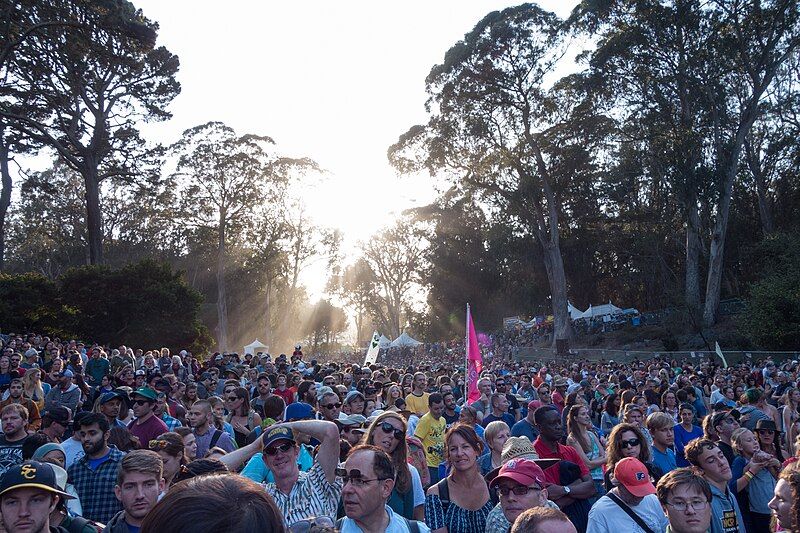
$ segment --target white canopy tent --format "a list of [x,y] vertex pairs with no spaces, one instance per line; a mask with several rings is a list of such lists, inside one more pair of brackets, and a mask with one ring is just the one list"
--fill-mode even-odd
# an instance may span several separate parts
[[391,347],[414,347],[422,344],[421,342],[416,340],[411,337],[404,331],[398,338],[391,342]]
[[268,346],[262,343],[256,338],[251,344],[244,346],[244,353],[253,355],[260,351],[261,352],[268,352]]
[[379,341],[379,347],[380,349],[384,349],[390,347],[392,343],[391,339],[390,339],[383,335],[381,335]]
[[581,314],[580,318],[591,318],[609,315],[615,315],[624,313],[622,309],[614,305],[609,300],[608,304],[603,304],[596,306],[590,305],[588,309]]
[[569,302],[568,303],[568,312],[570,316],[570,319],[575,320],[582,317],[584,313],[585,312],[575,307]]

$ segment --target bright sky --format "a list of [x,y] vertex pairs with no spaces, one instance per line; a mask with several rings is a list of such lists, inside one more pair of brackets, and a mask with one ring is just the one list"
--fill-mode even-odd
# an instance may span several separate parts
[[[432,66],[442,61],[445,52],[488,13],[517,3],[485,0],[407,0],[402,2],[286,1],[194,1],[132,0],[148,18],[160,24],[159,42],[179,56],[182,91],[170,107],[175,117],[163,124],[148,125],[144,132],[150,140],[173,143],[184,129],[213,120],[224,122],[239,132],[273,136],[285,155],[313,157],[329,173],[308,186],[304,199],[310,215],[321,225],[340,228],[344,232],[345,250],[352,251],[359,240],[364,240],[394,219],[401,210],[425,204],[435,196],[430,179],[398,177],[387,162],[386,149],[411,126],[426,120],[424,81]],[[313,297],[320,297],[325,281],[319,266],[313,265],[302,276]],[[564,17],[577,2],[573,0],[541,0],[540,5]]]

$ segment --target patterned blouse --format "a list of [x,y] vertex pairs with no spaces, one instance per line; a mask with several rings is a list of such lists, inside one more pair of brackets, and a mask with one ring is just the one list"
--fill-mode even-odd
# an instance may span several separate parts
[[487,517],[493,506],[490,498],[479,510],[468,510],[460,507],[452,501],[447,504],[445,510],[439,495],[427,495],[425,502],[425,521],[432,531],[446,526],[448,533],[485,533]]

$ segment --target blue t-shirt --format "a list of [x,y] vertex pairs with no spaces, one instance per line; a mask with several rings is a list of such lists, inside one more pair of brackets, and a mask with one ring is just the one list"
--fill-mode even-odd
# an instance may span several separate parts
[[94,471],[101,465],[109,459],[111,452],[110,447],[108,453],[101,458],[93,459],[89,458],[87,461],[87,465],[89,469]]
[[515,423],[511,429],[511,435],[516,437],[523,436],[528,437],[531,442],[534,442],[539,435],[538,430],[529,422],[524,418]]
[[662,470],[663,474],[665,474],[677,468],[675,452],[671,448],[666,448],[666,452],[664,454],[654,446],[652,447],[653,463]]
[[503,413],[501,417],[498,417],[492,414],[489,414],[484,417],[481,425],[485,428],[490,422],[498,420],[506,423],[510,432],[515,423],[515,418],[511,415],[507,413]]
[[674,441],[677,466],[682,467],[686,467],[690,466],[689,462],[685,459],[684,452],[684,448],[690,441],[703,436],[703,429],[697,426],[692,426],[692,431],[686,431],[681,424],[674,425]]

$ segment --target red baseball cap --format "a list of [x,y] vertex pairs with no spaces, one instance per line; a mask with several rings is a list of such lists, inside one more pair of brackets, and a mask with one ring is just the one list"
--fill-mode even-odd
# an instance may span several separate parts
[[528,403],[528,410],[534,410],[542,406],[544,404],[539,400],[533,400]]
[[642,462],[637,459],[632,457],[627,457],[618,462],[614,469],[614,476],[618,482],[636,497],[644,497],[648,495],[656,493],[656,488],[650,480],[650,476],[646,467]]
[[533,460],[525,459],[511,459],[501,467],[497,476],[491,481],[490,486],[495,487],[503,479],[510,479],[526,486],[536,483],[543,488],[547,486],[545,476],[542,470]]

